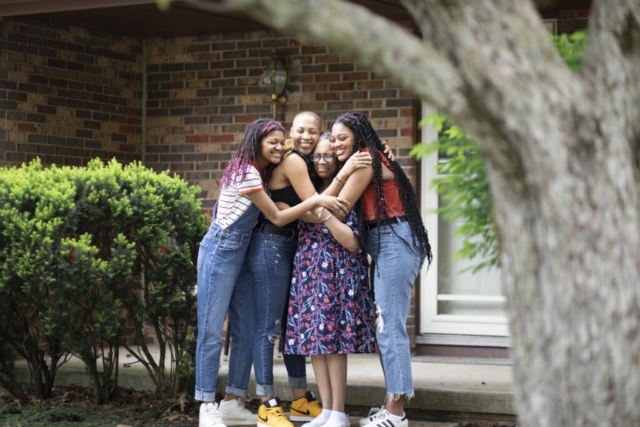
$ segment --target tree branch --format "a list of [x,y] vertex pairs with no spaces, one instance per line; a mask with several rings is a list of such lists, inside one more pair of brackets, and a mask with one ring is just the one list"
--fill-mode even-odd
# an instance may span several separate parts
[[379,74],[394,80],[400,85],[433,105],[439,110],[456,115],[466,115],[468,107],[464,94],[464,87],[458,73],[449,61],[429,45],[399,26],[374,14],[364,7],[343,1],[333,0],[281,0],[277,1],[243,0],[226,0],[224,5],[243,12],[255,19],[283,33],[299,37],[307,37],[328,46],[341,55],[367,67]]
[[[524,167],[533,154],[548,155],[559,145],[558,140],[547,135],[562,135],[555,130],[562,128],[571,117],[572,100],[580,90],[580,79],[575,77],[564,63],[552,43],[538,13],[531,2],[526,0],[465,1],[456,0],[401,0],[419,24],[424,37],[456,66],[466,86],[468,100],[475,110],[476,120],[461,124],[480,146],[487,160],[498,163],[501,170],[509,171],[509,161],[522,159]],[[496,133],[493,139],[485,137],[492,130]]]
[[[635,161],[636,172],[640,171],[640,103],[637,97],[640,91],[640,0],[608,0],[604,5],[602,1],[596,0],[592,7],[592,13],[590,17],[586,48],[582,63],[581,73],[588,82],[595,93],[594,98],[606,97],[610,100],[605,108],[610,106],[620,110],[620,125],[629,127],[631,134],[629,138],[630,148]],[[640,173],[636,173],[636,180],[640,184]]]

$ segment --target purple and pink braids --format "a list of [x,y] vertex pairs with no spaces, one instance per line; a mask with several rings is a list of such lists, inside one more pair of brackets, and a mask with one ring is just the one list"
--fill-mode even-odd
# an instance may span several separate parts
[[[225,189],[228,184],[235,184],[243,181],[250,166],[254,164],[256,160],[262,138],[269,133],[275,130],[281,130],[285,135],[285,128],[281,123],[272,119],[262,118],[251,123],[248,128],[236,152],[230,162],[225,169],[221,182],[221,189]],[[263,178],[266,184],[276,164],[268,165],[263,174]]]

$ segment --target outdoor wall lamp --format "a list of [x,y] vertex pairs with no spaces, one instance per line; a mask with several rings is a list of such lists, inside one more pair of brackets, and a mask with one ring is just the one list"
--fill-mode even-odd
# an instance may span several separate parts
[[285,66],[282,58],[274,54],[272,55],[268,64],[264,71],[262,82],[265,87],[269,90],[271,94],[273,118],[276,119],[277,113],[277,104],[284,105],[288,99],[284,93],[288,78],[288,72]]

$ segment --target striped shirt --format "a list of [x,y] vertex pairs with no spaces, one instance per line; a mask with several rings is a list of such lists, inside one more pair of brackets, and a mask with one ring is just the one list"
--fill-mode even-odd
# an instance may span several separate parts
[[[259,172],[254,166],[250,166],[243,181],[239,183],[229,184],[226,188],[222,190],[219,198],[216,218],[216,222],[221,228],[226,229],[245,213],[252,203],[246,195],[252,193],[260,191],[264,191],[263,182]],[[232,178],[229,182],[233,182]]]

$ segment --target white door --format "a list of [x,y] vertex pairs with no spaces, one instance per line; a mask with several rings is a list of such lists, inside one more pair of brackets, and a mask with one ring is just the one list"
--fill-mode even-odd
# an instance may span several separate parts
[[[475,261],[461,260],[453,261],[453,255],[461,246],[462,239],[455,235],[456,224],[439,217],[434,211],[442,201],[431,186],[432,179],[437,176],[436,167],[439,160],[437,152],[421,159],[421,200],[423,216],[434,254],[434,260],[430,268],[423,267],[420,286],[420,334],[429,334],[507,336],[508,332],[504,294],[501,286],[500,271],[496,268],[473,273],[468,269],[477,263]],[[422,142],[432,142],[438,137],[433,126],[426,124],[422,130]],[[434,112],[433,108],[423,102],[423,116],[428,116]]]

